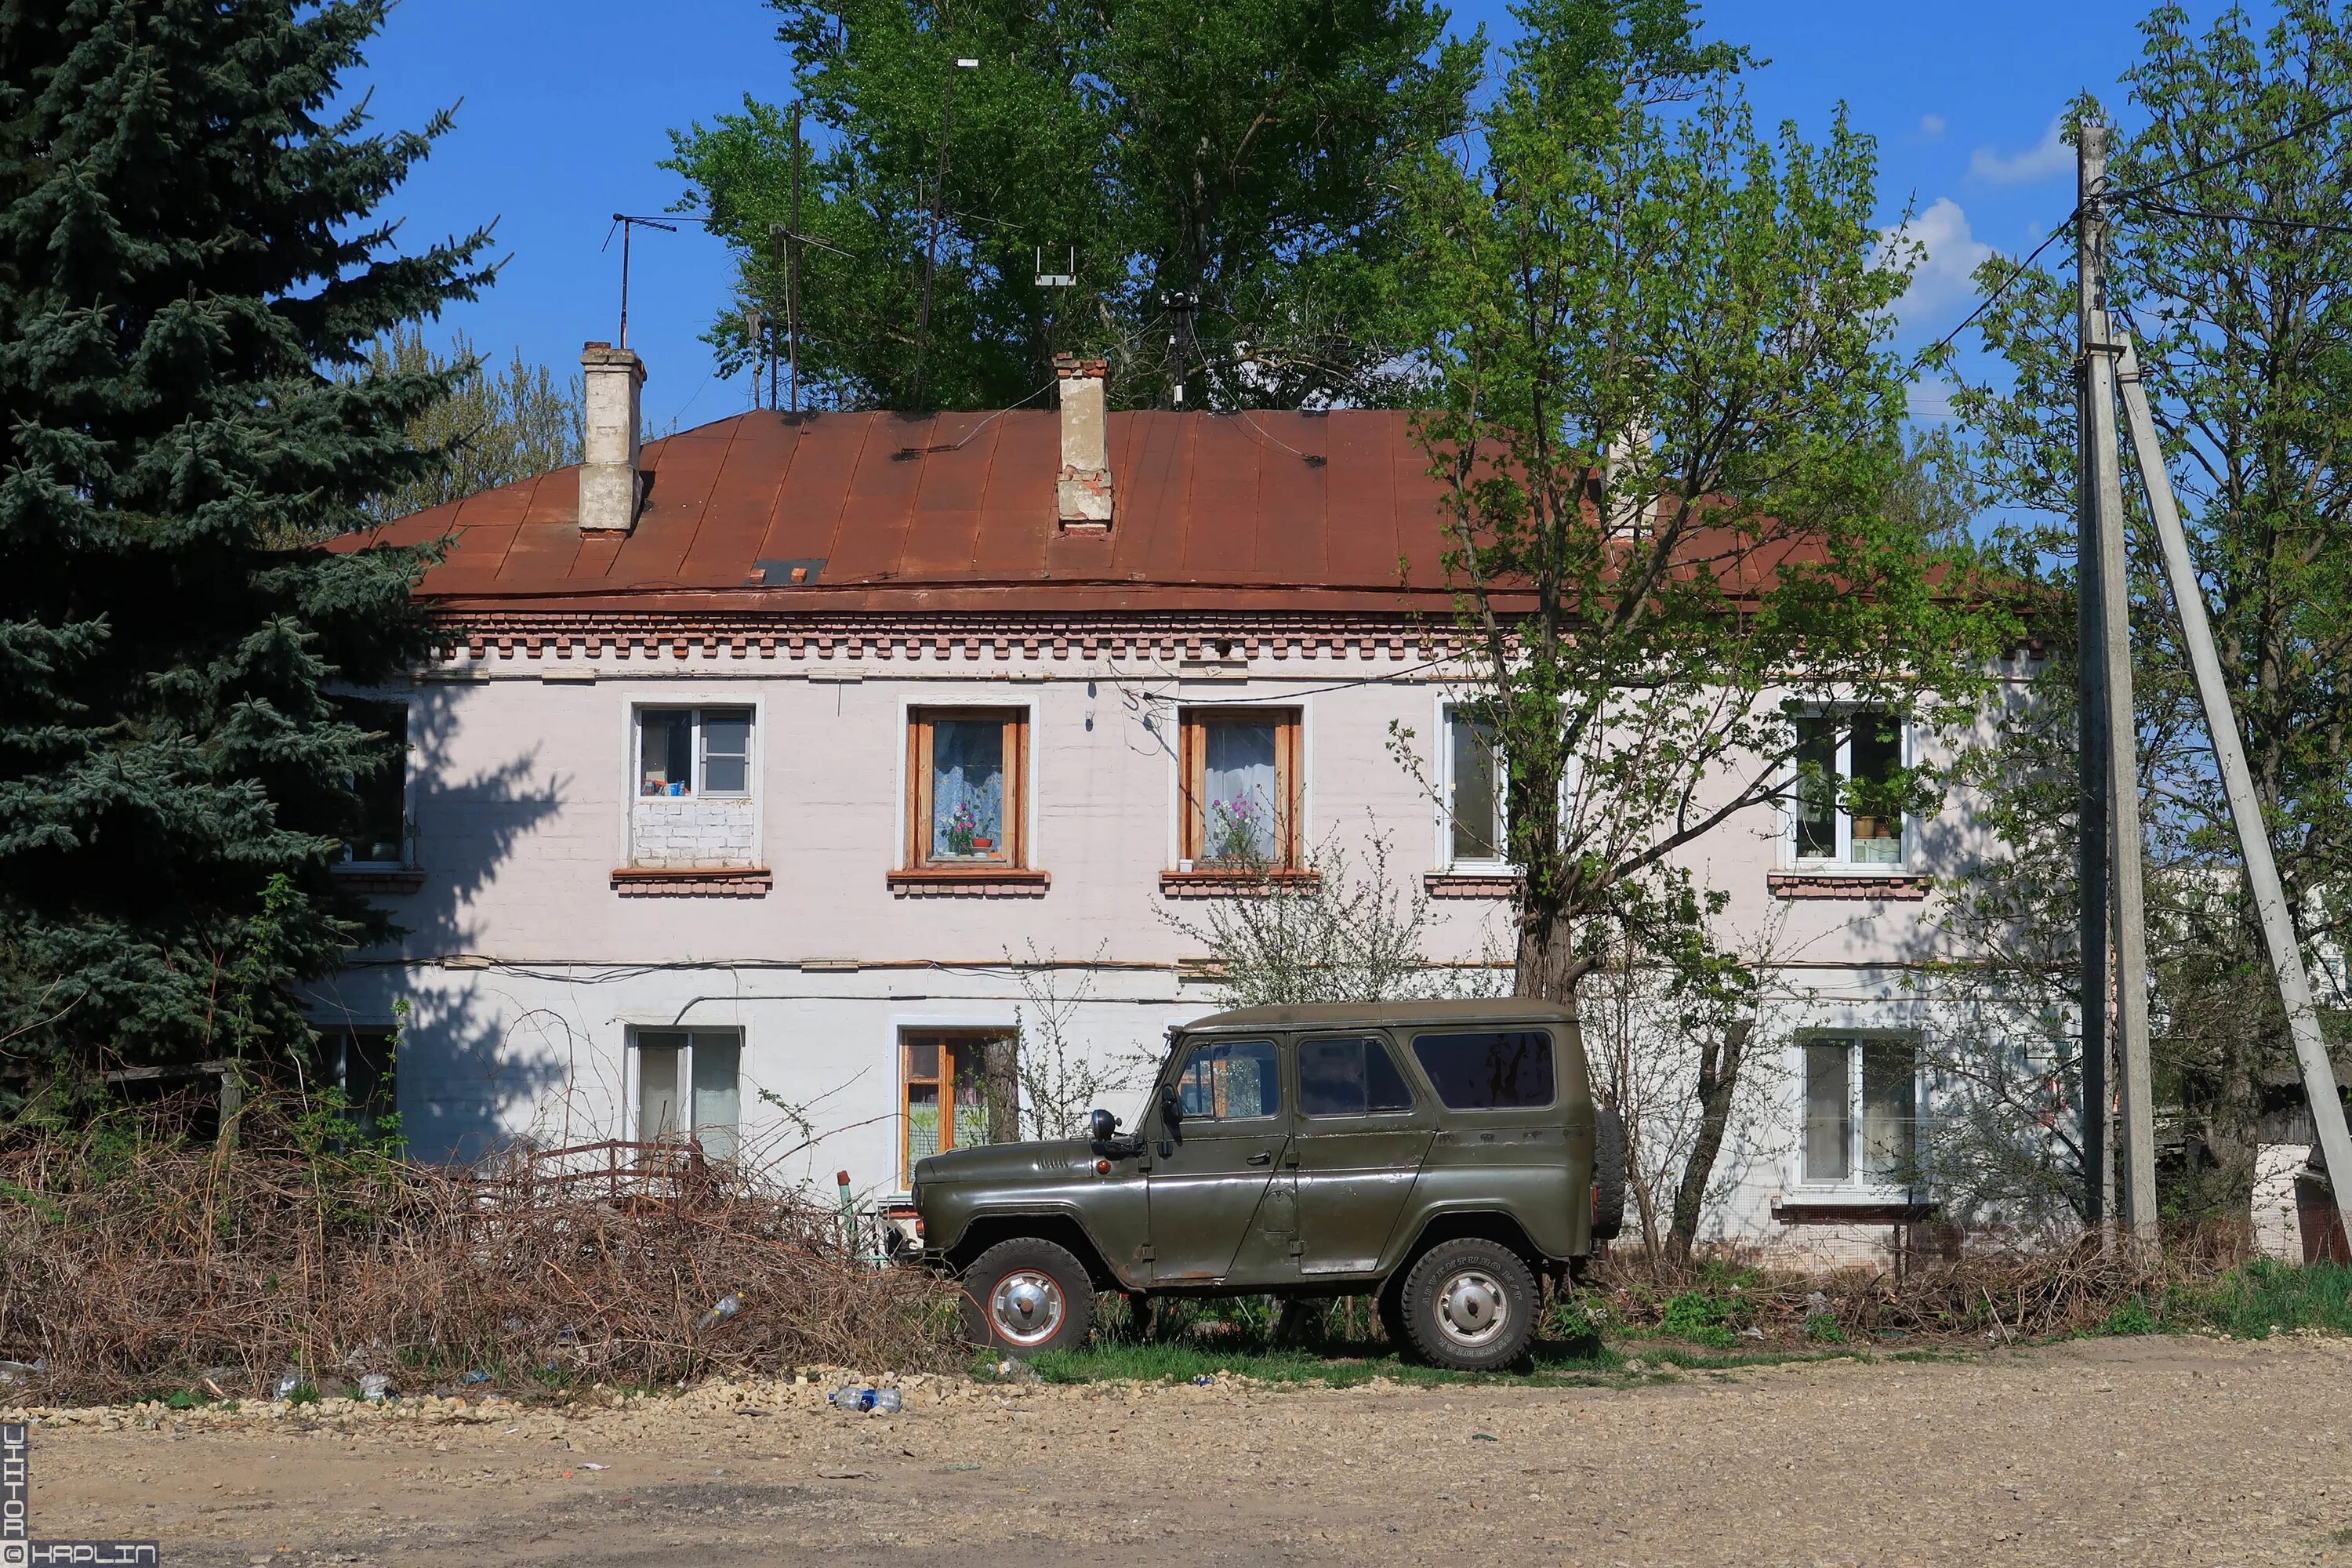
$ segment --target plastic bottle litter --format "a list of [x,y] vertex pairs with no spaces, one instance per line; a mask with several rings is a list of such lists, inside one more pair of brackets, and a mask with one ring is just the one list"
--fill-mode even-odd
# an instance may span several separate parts
[[703,1317],[698,1325],[701,1330],[708,1331],[739,1314],[742,1305],[740,1293],[730,1292],[715,1304]]
[[490,1381],[490,1373],[482,1369],[472,1369],[463,1373],[458,1380],[461,1384],[482,1384]]
[[359,1379],[359,1389],[362,1399],[371,1403],[380,1403],[392,1394],[392,1384],[389,1376],[383,1373],[369,1373]]
[[299,1371],[289,1370],[280,1375],[274,1385],[273,1398],[278,1400],[288,1400],[302,1386],[303,1379]]
[[895,1388],[877,1388],[869,1386],[852,1386],[841,1389],[828,1396],[828,1401],[835,1408],[846,1412],[877,1412],[886,1414],[898,1412],[902,1406],[901,1392]]

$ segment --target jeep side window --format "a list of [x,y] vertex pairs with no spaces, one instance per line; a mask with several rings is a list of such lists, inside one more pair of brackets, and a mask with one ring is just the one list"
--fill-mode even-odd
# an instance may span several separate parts
[[1552,1042],[1549,1035],[1539,1030],[1419,1034],[1412,1038],[1413,1053],[1444,1104],[1454,1110],[1549,1107],[1555,1097]]
[[1374,1037],[1306,1040],[1299,1047],[1300,1110],[1307,1117],[1358,1116],[1371,1113],[1410,1111],[1414,1100],[1385,1042]]
[[1207,1043],[1194,1047],[1176,1081],[1186,1122],[1274,1116],[1282,1110],[1276,1048],[1270,1040],[1241,1040]]

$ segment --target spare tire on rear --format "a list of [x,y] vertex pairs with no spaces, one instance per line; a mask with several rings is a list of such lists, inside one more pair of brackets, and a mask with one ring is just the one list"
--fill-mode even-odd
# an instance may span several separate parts
[[1595,1105],[1596,1138],[1592,1184],[1593,1214],[1591,1234],[1595,1241],[1614,1240],[1622,1231],[1627,1184],[1626,1133],[1622,1116],[1615,1107]]

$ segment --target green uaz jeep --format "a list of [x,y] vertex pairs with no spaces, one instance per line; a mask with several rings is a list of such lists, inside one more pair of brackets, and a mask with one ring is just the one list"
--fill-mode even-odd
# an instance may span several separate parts
[[1375,1295],[1391,1338],[1438,1364],[1465,1371],[1505,1366],[1523,1354],[1536,1329],[1539,1277],[1563,1278],[1622,1222],[1624,1144],[1613,1113],[1595,1111],[1583,1058],[1560,1008],[1518,1000],[1250,1008],[1223,1013],[1177,1031],[1134,1134],[1097,1110],[1091,1140],[981,1146],[936,1154],[917,1164],[911,1187],[928,1258],[961,1280],[968,1336],[1017,1356],[1084,1342],[1101,1290],[1140,1298],[1266,1293],[1285,1297]]

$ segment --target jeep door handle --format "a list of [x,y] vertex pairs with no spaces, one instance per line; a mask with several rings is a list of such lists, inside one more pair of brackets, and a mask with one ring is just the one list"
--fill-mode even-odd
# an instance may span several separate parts
[[1246,1163],[1252,1166],[1263,1166],[1269,1165],[1272,1161],[1272,1153],[1265,1152],[1261,1152],[1249,1156]]

